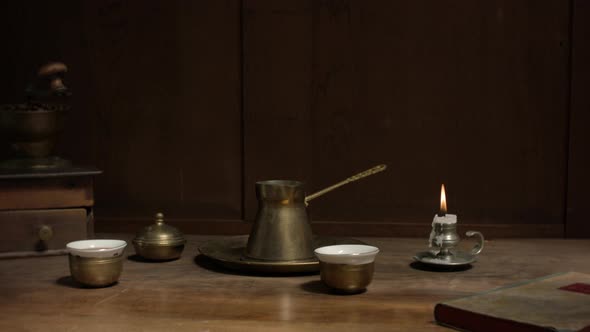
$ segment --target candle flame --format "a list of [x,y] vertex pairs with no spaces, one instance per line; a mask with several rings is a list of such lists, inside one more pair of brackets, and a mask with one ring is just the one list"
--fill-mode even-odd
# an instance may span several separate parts
[[446,215],[447,211],[447,207],[446,196],[445,187],[443,183],[441,187],[440,205],[439,216],[443,216]]

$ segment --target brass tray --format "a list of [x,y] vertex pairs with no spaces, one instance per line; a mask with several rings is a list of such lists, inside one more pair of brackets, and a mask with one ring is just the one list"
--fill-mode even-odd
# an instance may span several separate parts
[[[224,268],[246,272],[278,274],[303,273],[319,272],[319,261],[316,259],[288,261],[266,261],[253,259],[243,256],[248,240],[248,235],[244,235],[209,241],[198,248],[199,252]],[[348,238],[320,237],[316,236],[314,239],[314,248],[331,245],[342,244],[366,244],[359,240]]]

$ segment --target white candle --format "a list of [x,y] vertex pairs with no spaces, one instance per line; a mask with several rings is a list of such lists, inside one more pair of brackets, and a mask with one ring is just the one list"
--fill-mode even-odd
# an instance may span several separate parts
[[453,214],[447,214],[441,217],[437,215],[434,216],[432,224],[432,228],[429,239],[429,247],[433,247],[433,243],[434,244],[439,247],[442,246],[443,238],[444,236],[442,232],[437,235],[435,231],[435,224],[457,224],[457,216]]
[[441,187],[441,191],[440,208],[439,213],[434,216],[432,224],[432,230],[430,234],[429,241],[429,247],[433,247],[433,243],[437,246],[442,246],[443,240],[444,235],[442,233],[437,235],[435,231],[436,227],[436,224],[446,225],[455,224],[457,223],[457,216],[453,214],[446,214],[447,210],[446,195],[444,184],[443,183]]
[[453,224],[457,223],[457,215],[451,214],[445,214],[444,216],[440,216],[437,214],[435,214],[432,224],[433,227],[436,224],[434,223],[447,224]]

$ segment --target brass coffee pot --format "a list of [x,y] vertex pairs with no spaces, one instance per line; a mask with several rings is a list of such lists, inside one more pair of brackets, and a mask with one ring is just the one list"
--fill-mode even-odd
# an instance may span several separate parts
[[259,205],[253,228],[250,234],[244,255],[249,259],[277,261],[293,261],[314,259],[314,250],[313,237],[306,207],[309,201],[348,183],[358,180],[386,169],[386,165],[379,165],[306,197],[303,183],[298,181],[276,180],[261,181],[256,183],[256,194]]
[[256,194],[259,204],[254,226],[251,232],[246,249],[246,254],[249,258],[269,260],[303,260],[313,258],[313,240],[308,215],[305,204],[305,193],[303,183],[297,181],[279,180],[272,180],[268,181],[261,181],[256,183]]

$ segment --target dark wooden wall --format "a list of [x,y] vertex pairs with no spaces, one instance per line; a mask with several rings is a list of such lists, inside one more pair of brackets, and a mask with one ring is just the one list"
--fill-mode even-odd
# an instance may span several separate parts
[[80,164],[93,164],[105,172],[96,178],[97,231],[136,231],[156,211],[162,211],[185,232],[237,234],[246,233],[257,210],[254,181],[275,178],[303,180],[308,194],[377,164],[387,163],[388,171],[342,188],[311,203],[310,210],[315,232],[327,234],[426,236],[438,204],[440,182],[446,183],[450,212],[459,214],[461,226],[477,228],[492,236],[554,236],[573,235],[590,236],[580,211],[589,195],[576,187],[586,164],[588,99],[583,91],[590,73],[576,68],[587,68],[586,24],[582,17],[590,17],[584,1],[537,0],[451,1],[315,1],[311,0],[137,1],[34,1],[0,4],[4,45],[0,61],[6,65],[0,103],[15,102],[37,66],[47,60],[62,60],[71,67],[66,80],[74,92],[72,113],[61,141],[60,154]]
[[590,90],[590,2],[582,0],[573,1],[571,77],[571,88],[570,123],[568,177],[566,237],[590,237],[590,221],[586,215],[590,200],[589,188],[590,184]]

